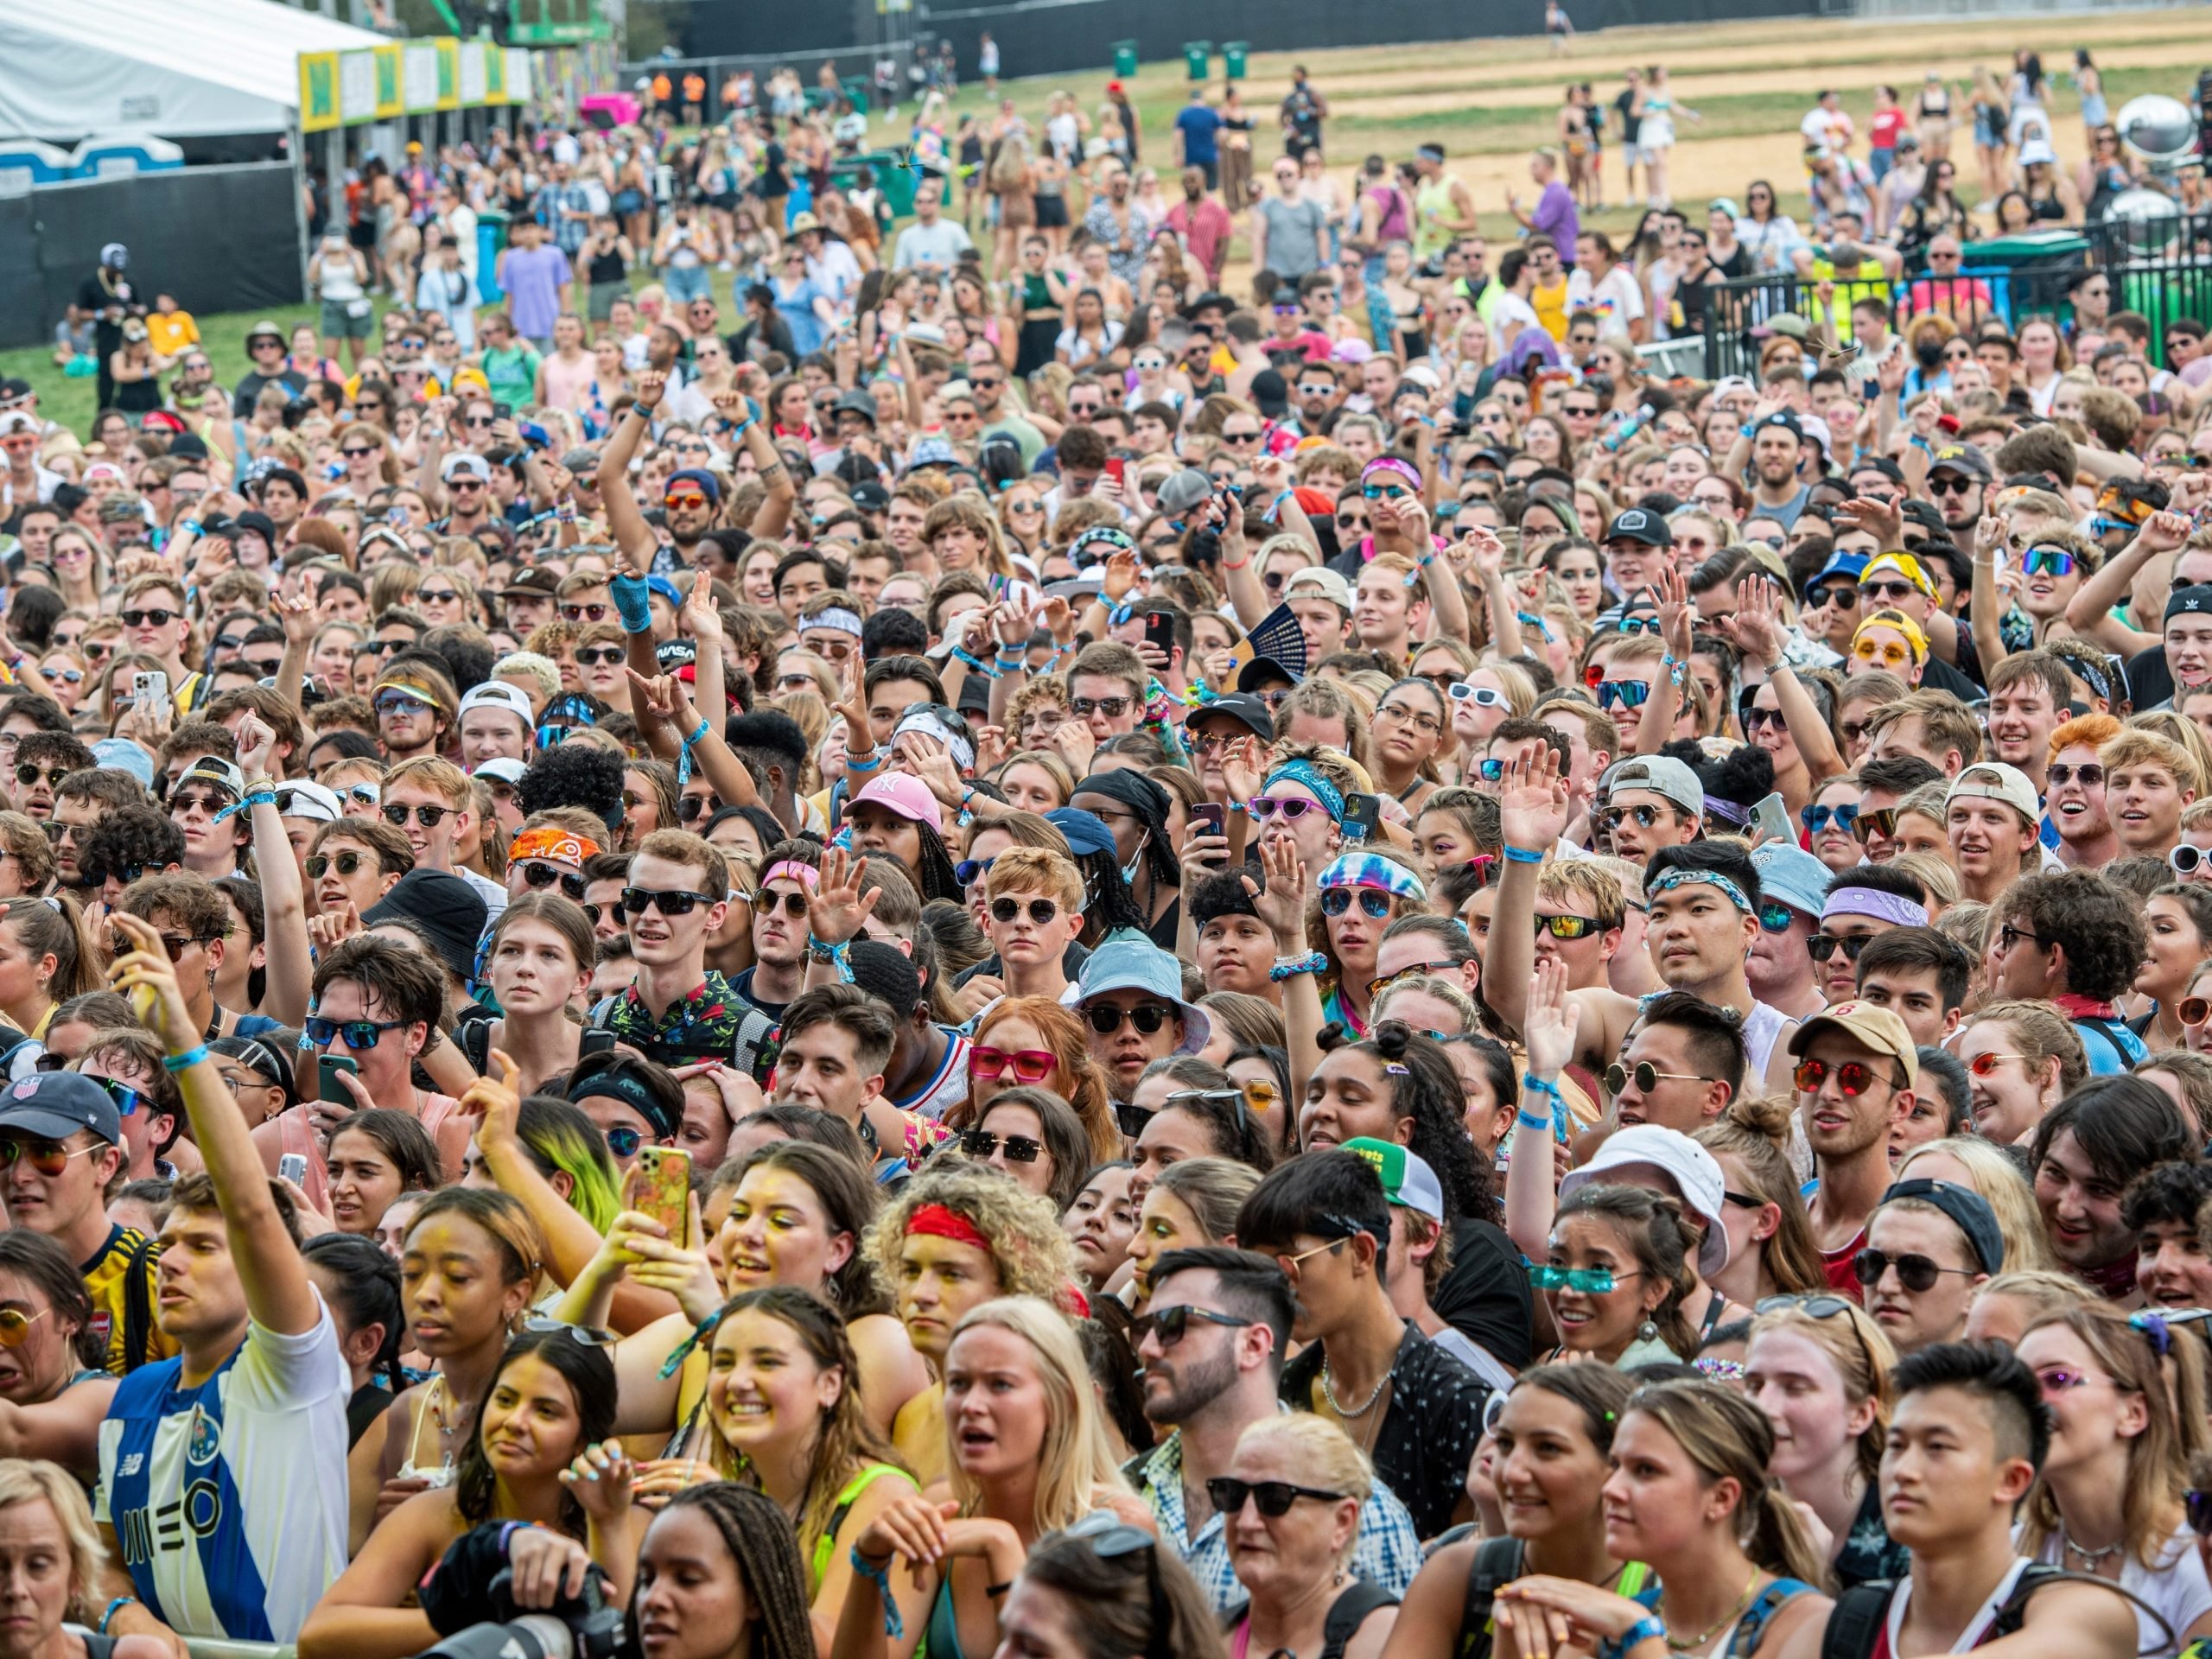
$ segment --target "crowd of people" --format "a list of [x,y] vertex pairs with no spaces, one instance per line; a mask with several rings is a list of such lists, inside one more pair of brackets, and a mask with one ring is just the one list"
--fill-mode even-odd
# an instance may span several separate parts
[[[1256,308],[1176,279],[1116,157],[1068,248],[1019,223],[1016,314],[996,302],[934,181],[882,258],[817,219],[778,245],[817,333],[772,288],[733,329],[706,285],[646,299],[592,264],[628,209],[542,194],[501,259],[510,308],[461,314],[341,231],[321,247],[322,327],[249,331],[250,376],[218,386],[203,346],[141,374],[149,317],[118,245],[83,308],[129,349],[89,430],[54,423],[24,382],[0,382],[6,574],[0,766],[0,1649],[14,1659],[162,1659],[195,1638],[296,1644],[302,1659],[403,1659],[486,1619],[613,1608],[646,1658],[1573,1657],[2181,1654],[2212,1638],[2212,532],[2198,322],[2152,324],[2084,279],[2065,315],[2013,319],[1859,295],[1844,353],[1776,330],[1752,378],[1659,381],[1622,323],[1636,287],[1602,237],[1533,233],[1491,268],[1440,154],[1415,156],[1405,217],[1435,230],[1439,276],[1300,209],[1309,160],[1288,114],[1264,246],[1317,259]],[[569,189],[603,139],[546,132],[501,153]],[[1370,280],[1395,322],[1362,342],[1352,295]],[[643,229],[721,236],[711,200]]]

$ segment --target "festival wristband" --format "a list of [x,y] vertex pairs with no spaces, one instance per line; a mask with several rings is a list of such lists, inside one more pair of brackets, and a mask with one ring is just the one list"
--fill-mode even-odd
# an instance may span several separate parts
[[903,1618],[892,1592],[888,1573],[889,1561],[879,1565],[864,1557],[855,1544],[849,1552],[849,1561],[855,1573],[865,1578],[876,1586],[884,1608],[884,1627],[886,1639],[895,1641],[903,1637]]
[[164,1056],[162,1062],[164,1069],[173,1074],[183,1072],[209,1058],[209,1047],[204,1042],[182,1053]]
[[1546,855],[1541,851],[1516,848],[1509,844],[1503,848],[1503,855],[1509,862],[1529,864],[1540,864],[1544,861]]

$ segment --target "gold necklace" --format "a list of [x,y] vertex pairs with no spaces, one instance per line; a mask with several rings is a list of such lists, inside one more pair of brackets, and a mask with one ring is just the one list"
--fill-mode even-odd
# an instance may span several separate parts
[[1665,1638],[1669,1648],[1675,1652],[1688,1652],[1701,1649],[1730,1624],[1738,1620],[1749,1605],[1756,1588],[1760,1569],[1755,1564],[1749,1582],[1737,1603],[1718,1620],[1694,1637],[1678,1638],[1669,1626]]

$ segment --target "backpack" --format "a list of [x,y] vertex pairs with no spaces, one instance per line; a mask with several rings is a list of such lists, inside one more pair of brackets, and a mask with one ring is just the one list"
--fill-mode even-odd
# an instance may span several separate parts
[[[1332,1604],[1324,1620],[1324,1644],[1318,1659],[1342,1659],[1351,1639],[1367,1618],[1380,1607],[1398,1605],[1399,1599],[1376,1585],[1361,1579],[1346,1586]],[[1221,1616],[1224,1632],[1234,1631],[1248,1615],[1248,1606],[1242,1605]]]
[[2102,1037],[2110,1044],[2125,1072],[2132,1073],[2137,1063],[2127,1041],[2123,1040],[2123,1030],[2128,1038],[2135,1038],[2136,1046],[2142,1046],[2141,1040],[2132,1032],[2100,1015],[2069,1015],[2069,1024],[2092,1031]]
[[[1820,1659],[1869,1659],[1884,1632],[1888,1611],[1897,1585],[1885,1580],[1848,1587],[1837,1595],[1822,1640]],[[2093,1584],[2122,1596],[2137,1607],[2151,1612],[2153,1620],[2166,1631],[2166,1641],[2153,1651],[2167,1651],[2172,1648],[2175,1636],[2166,1620],[2133,1595],[2110,1580],[2044,1564],[2031,1562],[2021,1570],[2011,1591],[1994,1615],[1982,1641],[1986,1642],[2018,1633],[2024,1627],[2025,1611],[2035,1592],[2053,1581],[2072,1581]]]
[[1458,1643],[1452,1659],[1489,1659],[1492,1645],[1491,1617],[1495,1594],[1500,1587],[1522,1575],[1526,1544],[1522,1540],[1508,1536],[1484,1540],[1478,1545],[1467,1577]]

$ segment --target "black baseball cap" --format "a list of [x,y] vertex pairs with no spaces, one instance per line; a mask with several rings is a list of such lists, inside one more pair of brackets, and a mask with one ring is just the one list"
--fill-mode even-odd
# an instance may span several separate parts
[[1224,716],[1242,724],[1265,743],[1274,741],[1273,721],[1265,702],[1255,696],[1239,693],[1217,697],[1191,710],[1185,720],[1186,727],[1195,727],[1200,721],[1215,716]]

